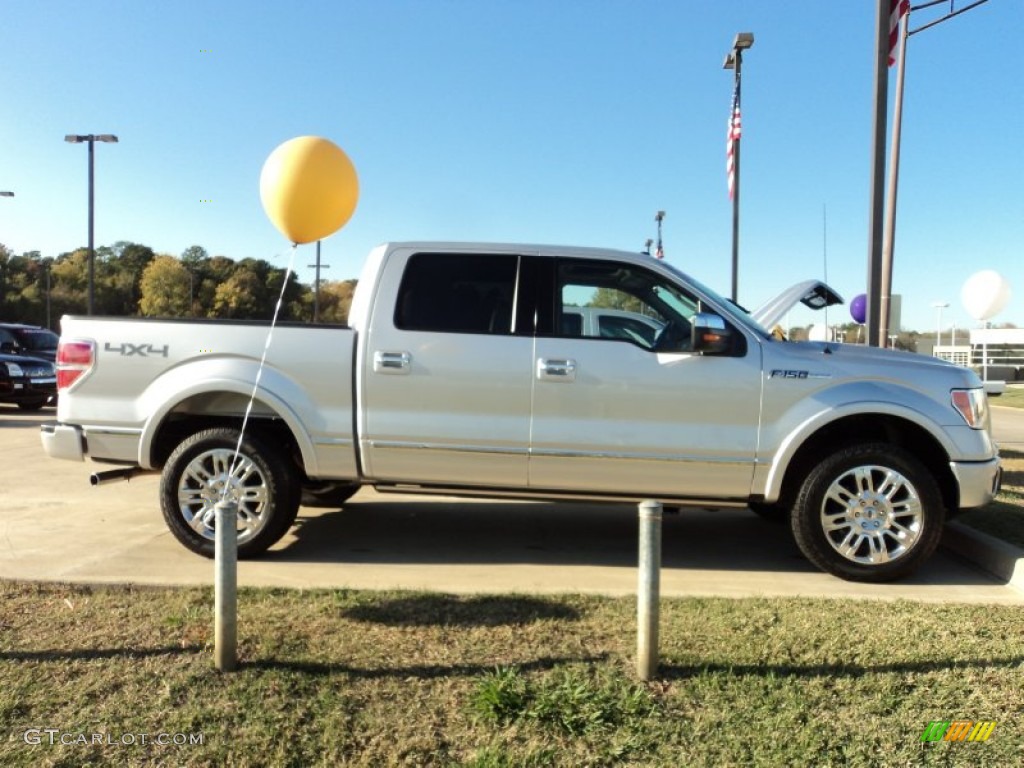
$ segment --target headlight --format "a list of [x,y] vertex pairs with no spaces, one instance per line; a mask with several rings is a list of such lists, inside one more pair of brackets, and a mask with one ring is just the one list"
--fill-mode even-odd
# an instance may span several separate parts
[[982,388],[960,390],[952,390],[951,395],[952,404],[971,428],[978,429],[985,429],[988,424],[988,403],[986,394]]
[[11,362],[5,363],[7,371],[9,377],[21,377],[24,375],[22,369],[18,364]]

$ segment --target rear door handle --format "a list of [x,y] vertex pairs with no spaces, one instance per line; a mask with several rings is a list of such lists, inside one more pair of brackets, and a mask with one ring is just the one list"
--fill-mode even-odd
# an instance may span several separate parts
[[569,383],[575,381],[577,366],[576,361],[571,359],[549,359],[541,358],[537,360],[537,378],[541,380],[564,383]]
[[373,369],[375,373],[395,375],[405,375],[409,374],[411,367],[411,354],[407,352],[395,352],[375,351],[373,358]]

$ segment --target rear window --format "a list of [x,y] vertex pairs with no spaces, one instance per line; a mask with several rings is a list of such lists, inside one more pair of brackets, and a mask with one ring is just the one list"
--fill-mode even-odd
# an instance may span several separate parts
[[466,254],[420,253],[412,256],[408,261],[399,291],[394,320],[396,327],[403,330],[482,334],[510,334],[512,329],[515,288],[519,257],[512,254]]

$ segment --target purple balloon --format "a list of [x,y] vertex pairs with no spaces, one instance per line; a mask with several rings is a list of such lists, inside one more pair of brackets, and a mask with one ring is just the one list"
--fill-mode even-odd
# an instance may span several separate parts
[[850,314],[854,321],[860,324],[864,323],[866,318],[867,298],[866,294],[859,294],[853,298],[850,304]]

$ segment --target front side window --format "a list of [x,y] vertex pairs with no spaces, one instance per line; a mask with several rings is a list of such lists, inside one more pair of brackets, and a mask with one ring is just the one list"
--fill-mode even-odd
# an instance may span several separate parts
[[515,288],[520,257],[513,254],[471,254],[419,253],[409,257],[399,290],[394,321],[397,328],[405,330],[481,334],[510,334],[514,320]]
[[689,351],[692,347],[690,337],[693,316],[702,310],[700,301],[655,273],[634,265],[615,262],[566,260],[560,262],[558,268],[558,335],[611,339],[629,342],[652,351],[678,352]]

